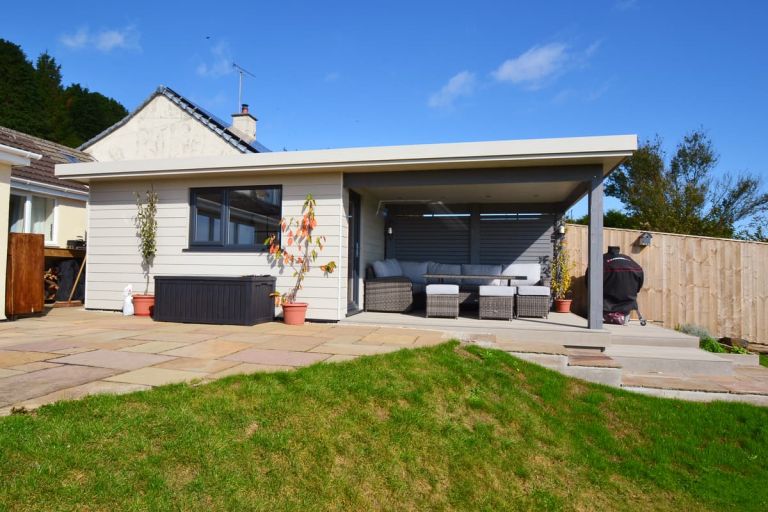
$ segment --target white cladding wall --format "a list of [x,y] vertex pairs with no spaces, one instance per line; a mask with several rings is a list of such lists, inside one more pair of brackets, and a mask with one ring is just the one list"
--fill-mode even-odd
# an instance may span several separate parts
[[[335,273],[326,278],[317,267],[307,278],[298,298],[309,303],[308,319],[339,320],[346,312],[346,250],[343,240],[347,237],[341,226],[346,223],[343,207],[343,189],[341,172],[305,175],[279,175],[153,180],[153,186],[159,197],[158,214],[158,251],[152,269],[152,275],[213,275],[230,276],[271,274],[277,276],[278,291],[287,291],[293,282],[291,269],[280,270],[270,265],[266,253],[187,252],[189,232],[189,189],[196,187],[249,185],[283,185],[283,216],[298,218],[307,193],[312,193],[317,201],[317,227],[314,234],[326,236],[326,247],[318,259],[318,266],[334,259],[338,266]],[[134,191],[145,191],[150,184],[145,181],[92,181],[90,192],[86,308],[121,310],[123,287],[132,283],[135,293],[144,291],[144,277],[138,252],[134,217],[136,212]]]
[[157,96],[132,117],[128,122],[84,150],[99,162],[123,160],[228,155],[241,153],[204,125],[192,117],[164,96]]

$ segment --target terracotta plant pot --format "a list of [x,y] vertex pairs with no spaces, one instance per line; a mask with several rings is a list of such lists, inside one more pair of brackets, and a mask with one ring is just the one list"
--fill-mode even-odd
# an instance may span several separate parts
[[569,313],[571,309],[572,299],[555,299],[554,304],[554,311],[558,313]]
[[151,316],[154,308],[155,300],[155,295],[134,294],[133,296],[134,314],[137,316]]
[[286,303],[282,305],[284,323],[288,325],[300,325],[304,324],[308,305],[307,303]]

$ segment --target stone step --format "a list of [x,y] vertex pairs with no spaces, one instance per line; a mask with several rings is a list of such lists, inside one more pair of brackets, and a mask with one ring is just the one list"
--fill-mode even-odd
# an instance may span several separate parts
[[629,327],[630,330],[622,332],[622,326],[615,326],[619,329],[611,329],[611,345],[636,345],[660,347],[699,348],[699,341],[696,337],[666,329],[656,329],[644,331],[642,327]]
[[612,345],[606,349],[605,354],[620,364],[627,373],[685,376],[692,375],[705,376],[728,376],[733,374],[733,362],[697,348],[638,345]]

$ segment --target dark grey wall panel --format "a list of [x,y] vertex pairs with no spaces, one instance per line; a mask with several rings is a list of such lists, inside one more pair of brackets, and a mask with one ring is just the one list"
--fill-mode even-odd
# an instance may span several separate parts
[[[388,223],[394,232],[389,236],[387,257],[417,261],[435,261],[443,263],[465,263],[504,264],[514,262],[529,262],[542,263],[547,276],[553,250],[553,234],[555,215],[550,213],[535,214],[525,213],[508,213],[514,211],[514,205],[464,205],[440,206],[438,211],[434,205],[390,205]],[[478,249],[472,250],[470,239],[474,241]]]

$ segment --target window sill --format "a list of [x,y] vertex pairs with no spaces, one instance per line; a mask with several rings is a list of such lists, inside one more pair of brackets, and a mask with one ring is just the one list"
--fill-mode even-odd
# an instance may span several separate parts
[[260,249],[249,247],[228,247],[206,246],[195,246],[182,249],[183,253],[191,252],[192,253],[242,253],[265,254],[269,251],[266,249]]

